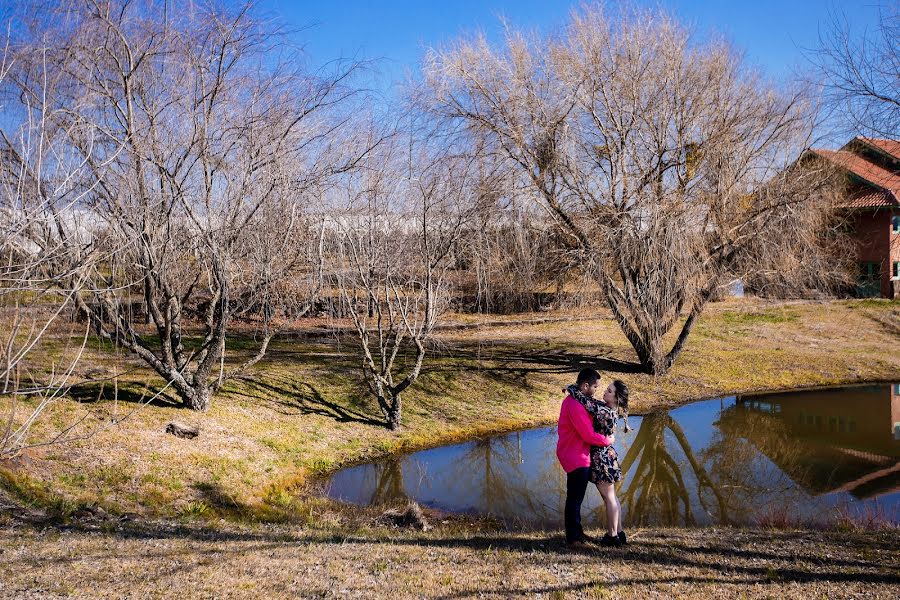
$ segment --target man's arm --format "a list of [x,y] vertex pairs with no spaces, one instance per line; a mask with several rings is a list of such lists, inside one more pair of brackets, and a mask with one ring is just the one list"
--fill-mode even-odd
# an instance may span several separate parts
[[591,417],[585,408],[576,401],[572,401],[567,408],[570,419],[578,434],[586,443],[595,446],[611,446],[614,442],[614,436],[605,436],[594,431]]

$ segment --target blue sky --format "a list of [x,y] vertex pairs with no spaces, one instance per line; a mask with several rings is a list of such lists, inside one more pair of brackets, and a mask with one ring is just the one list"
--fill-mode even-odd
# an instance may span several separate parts
[[[491,38],[499,33],[499,16],[503,15],[515,26],[527,28],[554,28],[562,24],[571,8],[581,3],[556,0],[446,0],[437,2],[401,0],[376,2],[356,0],[314,2],[291,0],[261,0],[262,9],[282,17],[292,27],[305,28],[300,35],[313,66],[337,58],[381,59],[380,70],[385,74],[380,84],[387,88],[391,79],[402,79],[406,69],[414,69],[425,47],[439,45],[463,33],[482,30]],[[662,6],[701,32],[723,34],[746,52],[748,59],[774,78],[788,78],[795,68],[805,63],[802,50],[816,45],[819,26],[827,21],[830,13],[838,6],[846,15],[854,29],[872,28],[876,21],[878,3],[892,0],[730,0],[663,0],[637,3],[647,6]]]

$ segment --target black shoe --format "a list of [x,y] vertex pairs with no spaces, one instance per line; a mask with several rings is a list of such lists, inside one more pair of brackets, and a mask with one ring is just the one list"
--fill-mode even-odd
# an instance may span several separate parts
[[618,534],[618,539],[621,546],[627,545],[627,537],[625,532],[621,530]]
[[586,543],[592,544],[596,544],[598,540],[594,537],[586,534],[582,534],[580,540]]
[[618,536],[611,536],[607,534],[600,540],[599,544],[602,546],[617,547],[621,545],[620,540]]

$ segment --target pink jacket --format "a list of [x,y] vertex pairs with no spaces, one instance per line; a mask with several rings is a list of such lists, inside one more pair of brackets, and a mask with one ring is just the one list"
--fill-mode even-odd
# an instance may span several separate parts
[[563,401],[561,408],[558,426],[557,456],[564,470],[568,473],[578,468],[590,466],[590,446],[607,446],[611,445],[609,438],[594,431],[592,418],[584,407],[569,394]]

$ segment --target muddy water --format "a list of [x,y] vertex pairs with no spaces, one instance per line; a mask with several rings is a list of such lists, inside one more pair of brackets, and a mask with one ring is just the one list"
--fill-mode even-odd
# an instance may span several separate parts
[[[631,433],[624,434],[620,425],[616,444],[625,477],[618,488],[627,526],[670,525],[828,523],[848,516],[858,520],[879,520],[900,524],[900,384],[894,384],[721,398],[630,419]],[[547,427],[456,444],[338,471],[330,480],[329,496],[357,504],[393,503],[409,499],[444,511],[488,515],[517,525],[559,527],[565,495],[565,477],[555,457],[556,428]],[[602,523],[603,507],[596,489],[589,488],[583,511],[587,524]]]

